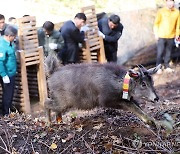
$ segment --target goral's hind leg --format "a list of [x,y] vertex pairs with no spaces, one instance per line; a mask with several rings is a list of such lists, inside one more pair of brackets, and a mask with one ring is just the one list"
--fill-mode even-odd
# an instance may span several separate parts
[[51,103],[52,105],[52,100],[48,98],[47,98],[44,104],[46,116],[46,121],[47,125],[50,125],[51,123],[51,105],[52,107]]
[[51,124],[51,109],[46,109],[46,122],[48,126]]

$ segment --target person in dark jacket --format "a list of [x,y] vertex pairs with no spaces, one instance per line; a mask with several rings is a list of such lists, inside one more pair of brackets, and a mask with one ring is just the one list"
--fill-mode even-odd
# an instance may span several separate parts
[[86,17],[84,13],[77,13],[73,21],[71,20],[68,21],[64,23],[65,24],[61,27],[60,32],[61,32],[65,42],[64,52],[62,57],[63,61],[64,64],[77,63],[78,63],[80,59],[79,58],[79,50],[80,52],[79,43],[83,42],[85,38],[85,31],[89,28],[85,27],[86,19]]
[[3,36],[4,34],[4,32],[6,28],[6,27],[9,25],[5,23],[5,19],[4,15],[0,14],[0,36]]
[[64,46],[64,40],[60,32],[55,30],[54,29],[54,24],[50,21],[46,21],[43,25],[43,27],[38,30],[38,36],[39,44],[41,47],[42,45],[44,50],[44,54],[47,58],[48,55],[53,54],[57,56],[58,56],[59,53],[59,51],[60,53]]
[[117,57],[118,41],[122,34],[123,29],[123,25],[120,22],[120,17],[117,15],[112,14],[109,18],[107,17],[103,18],[98,21],[99,32],[99,36],[102,36],[104,41],[105,55],[108,62],[117,62]]
[[12,105],[13,96],[14,92],[15,82],[15,78],[17,67],[16,57],[15,53],[14,40],[15,39],[17,34],[17,30],[16,28],[12,26],[8,26],[5,30],[4,32],[4,36],[2,37],[0,37],[0,81],[2,88],[3,93],[2,96],[2,109],[3,115],[7,115],[10,113],[10,109]]

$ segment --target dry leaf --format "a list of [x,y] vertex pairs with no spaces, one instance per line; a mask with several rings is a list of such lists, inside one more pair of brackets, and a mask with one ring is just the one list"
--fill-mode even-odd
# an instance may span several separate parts
[[62,117],[61,116],[57,116],[56,119],[56,121],[59,125],[62,121]]
[[67,137],[66,138],[61,140],[63,144],[64,143],[67,141],[68,141],[74,137],[76,135],[73,133],[69,133]]
[[102,123],[98,125],[93,127],[93,129],[99,130],[103,125]]
[[17,135],[15,134],[11,136],[13,137],[11,138],[17,138]]
[[57,149],[57,145],[54,143],[52,143],[50,147],[50,149],[54,150]]
[[78,125],[80,126],[76,129],[76,131],[81,132],[83,130],[83,126],[82,125]]
[[104,145],[107,151],[108,150],[112,149],[113,144],[112,143],[108,143]]
[[64,139],[61,140],[63,144],[64,143],[67,141]]
[[48,133],[44,132],[40,134],[40,138],[42,138],[46,136],[47,134]]
[[37,133],[34,137],[38,139],[40,138],[40,137]]

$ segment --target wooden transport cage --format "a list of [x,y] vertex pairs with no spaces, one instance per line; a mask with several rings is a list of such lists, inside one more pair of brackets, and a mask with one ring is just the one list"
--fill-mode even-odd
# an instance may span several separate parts
[[[105,55],[104,48],[103,38],[98,36],[98,29],[97,16],[95,10],[95,6],[87,6],[89,7],[85,7],[81,8],[81,12],[85,13],[85,14],[87,18],[86,24],[87,23],[89,28],[90,28],[86,33],[86,40],[84,44],[83,45],[82,50],[80,54],[80,61],[82,62],[89,63],[96,62],[105,63],[106,61]],[[55,24],[55,29],[58,30],[63,26],[64,22],[60,22]]]
[[98,25],[97,18],[95,10],[95,6],[87,6],[89,7],[85,7],[81,8],[81,12],[85,13],[85,14],[87,18],[86,24],[88,25],[89,29],[86,33],[86,39],[84,47],[82,48],[81,59],[82,62],[89,62],[87,63],[96,62],[104,63],[106,62],[104,48],[103,38],[98,36]]
[[[21,52],[17,52],[18,62],[18,71],[16,79],[16,84],[14,96],[13,100],[13,104],[17,107],[22,111],[26,113],[31,113],[31,102],[38,99],[38,101],[42,106],[47,96],[47,86],[43,63],[44,59],[43,51],[42,47],[38,47],[38,40],[36,24],[36,17],[28,16],[18,19],[18,29],[19,47]],[[98,27],[97,18],[95,10],[95,6],[90,6],[81,8],[81,12],[85,13],[87,19],[86,23],[88,24],[89,29],[86,34],[86,40],[84,46],[80,55],[81,62],[90,63],[94,62],[105,63],[106,61],[105,57],[104,46],[102,37],[98,37]],[[2,99],[2,91],[0,86],[0,99]],[[62,23],[59,25],[54,27],[59,30],[58,26],[62,27]]]
[[[30,113],[31,111],[31,104],[34,100],[35,102],[39,101],[42,106],[47,96],[47,90],[46,79],[44,69],[44,58],[43,51],[42,47],[39,47],[38,42],[37,30],[36,25],[36,18],[31,16],[27,16],[29,17],[25,17],[18,19],[18,34],[19,46],[20,52],[17,52],[17,56],[18,66],[15,87],[15,91],[13,101],[13,103],[17,108],[26,113]],[[2,90],[0,94],[2,95]]]
[[34,100],[38,101],[42,106],[47,96],[47,90],[46,79],[44,69],[44,59],[43,48],[39,46],[38,42],[38,38],[36,24],[36,18],[31,16],[27,16],[29,17],[25,17],[18,19],[18,24],[19,28],[18,32],[19,42],[19,47],[21,51],[21,52],[18,53],[19,59],[19,71],[21,78],[18,80],[22,81],[20,83],[22,88],[21,93],[21,100],[20,105],[23,111],[27,113],[31,112],[30,102],[33,102]]

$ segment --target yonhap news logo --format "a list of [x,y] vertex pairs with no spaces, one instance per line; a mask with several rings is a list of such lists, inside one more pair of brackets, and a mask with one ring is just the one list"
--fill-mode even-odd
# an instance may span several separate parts
[[143,147],[147,147],[154,148],[162,147],[166,148],[173,147],[180,147],[180,141],[156,141],[142,142],[142,140],[140,139],[136,139],[132,141],[132,146],[135,148],[139,149]]

